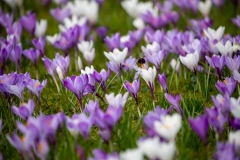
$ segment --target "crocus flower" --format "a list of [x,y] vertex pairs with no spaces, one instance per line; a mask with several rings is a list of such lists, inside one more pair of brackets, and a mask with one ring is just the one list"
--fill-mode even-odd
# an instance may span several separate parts
[[230,131],[228,138],[228,142],[232,143],[234,145],[235,151],[238,155],[240,152],[240,138],[239,140],[240,135],[240,131],[238,130],[239,131],[231,132]]
[[122,65],[124,70],[127,72],[130,72],[131,73],[134,68],[135,65],[136,67],[136,59],[131,56],[125,60]]
[[40,84],[39,80],[29,79],[26,84],[26,86],[31,93],[35,94],[38,98],[39,101],[40,99],[40,95],[43,89],[46,85],[47,84],[47,80],[45,80],[41,83]]
[[139,30],[140,30],[145,28],[145,24],[143,20],[141,19],[143,18],[136,18],[133,22],[133,26]]
[[111,106],[116,108],[123,107],[124,107],[128,97],[128,93],[127,91],[124,95],[120,94],[117,94],[115,97],[114,93],[108,94],[106,94],[106,99],[110,107]]
[[199,59],[200,55],[199,51],[197,49],[194,53],[190,53],[188,54],[184,57],[185,56],[180,56],[180,61],[188,68],[193,71],[195,71],[198,64]]
[[224,128],[224,126],[227,121],[228,117],[227,115],[223,115],[220,109],[216,107],[213,107],[209,109],[207,108],[205,108],[206,116],[207,114],[208,121],[211,126],[213,126],[214,130],[219,134],[221,134]]
[[131,84],[129,81],[125,81],[127,82],[124,84],[125,89],[129,91],[133,96],[136,102],[136,103],[138,107],[138,92],[140,88],[140,79],[136,79],[138,80],[134,80]]
[[102,27],[98,27],[96,30],[98,36],[103,40],[104,40],[105,36],[106,38],[107,32],[107,28],[104,26],[100,26]]
[[82,52],[83,56],[88,63],[90,66],[92,62],[95,57],[95,49],[93,47],[93,41],[81,41],[78,45],[78,49]]
[[99,149],[95,149],[91,152],[93,152],[93,157],[89,158],[89,160],[97,160],[101,159],[108,160],[115,160],[119,159],[119,157],[117,153],[115,152],[108,154],[103,151],[104,150]]
[[67,78],[63,80],[63,82],[64,86],[74,93],[78,100],[79,100],[81,109],[83,109],[82,102],[82,97],[86,95],[87,93],[88,95],[87,89],[89,81],[88,76],[87,74],[83,74],[79,76],[77,76],[67,77]]
[[108,79],[110,75],[110,70],[107,71],[103,69],[99,72],[101,73],[99,73],[96,71],[95,70],[93,74],[95,79],[100,85],[101,83],[101,86],[104,92],[106,93],[106,84]]
[[235,156],[234,148],[233,144],[229,143],[230,142],[224,143],[226,144],[220,143],[218,141],[217,146],[217,150],[214,155],[214,158],[217,160],[232,159],[232,160],[236,159],[236,154]]
[[227,94],[223,96],[220,94],[219,93],[216,97],[212,96],[212,100],[214,104],[214,106],[217,106],[215,107],[220,108],[223,114],[228,114],[231,108],[230,105],[230,98]]
[[152,100],[154,100],[154,82],[157,72],[155,67],[153,66],[154,67],[150,67],[147,69],[141,69],[141,70],[140,74],[142,78],[143,78],[150,88],[152,95]]
[[47,141],[45,138],[41,138],[37,143],[35,148],[35,152],[37,156],[41,159],[46,159],[47,156],[50,149]]
[[232,22],[237,26],[240,28],[240,16],[239,14],[236,18],[232,18]]
[[214,55],[212,55],[214,56],[210,59],[207,55],[206,58],[211,67],[214,67],[212,68],[216,69],[216,71],[218,75],[219,79],[221,79],[222,74],[222,70],[225,64],[225,56],[220,56],[222,57]]
[[41,22],[36,22],[35,30],[34,33],[36,37],[39,37],[44,36],[47,28],[47,21],[43,19],[41,20],[39,21]]
[[143,160],[143,155],[142,151],[138,148],[134,148],[136,149],[128,149],[125,151],[120,153],[119,158],[122,160],[128,160],[132,159],[139,160]]
[[231,112],[235,118],[239,118],[240,120],[240,97],[237,99],[236,99],[232,97],[230,100],[231,108],[230,107],[231,111]]
[[240,66],[240,56],[234,56],[233,58],[226,56],[225,59],[226,64],[231,71],[238,70]]
[[88,138],[90,131],[91,128],[93,123],[93,118],[91,116],[89,117],[86,116],[85,113],[80,113],[82,114],[75,114],[71,117],[73,118],[66,117],[66,122],[68,129],[75,137],[76,139],[77,137],[77,133],[80,133],[85,139],[89,139]]
[[179,114],[175,113],[176,114],[170,115],[162,116],[160,121],[155,121],[154,124],[154,128],[158,135],[166,140],[170,141],[174,141],[177,134],[181,127],[182,123],[181,116]]
[[128,51],[128,49],[126,48],[122,51],[117,50],[119,49],[114,49],[113,52],[108,52],[110,53],[104,52],[104,54],[110,61],[116,63],[120,68],[125,59],[127,55]]
[[168,92],[167,79],[165,74],[164,73],[162,74],[158,74],[158,80],[160,84],[165,92]]
[[12,112],[23,119],[26,120],[31,116],[34,110],[35,104],[34,105],[34,101],[35,100],[31,99],[27,102],[29,103],[22,103],[19,107],[13,106],[12,107]]
[[20,68],[20,65],[22,53],[22,45],[21,44],[17,44],[11,51],[9,55],[9,59],[16,64],[17,67],[19,72]]
[[[176,147],[175,142],[171,141],[172,142],[161,142],[158,137],[153,137],[155,138],[146,138],[148,139],[138,141],[138,147],[139,149],[142,153],[144,155],[148,158],[150,159],[154,159],[169,160],[173,159],[176,151]],[[134,156],[133,159],[135,159]],[[141,155],[140,153],[139,155]]]
[[37,65],[37,61],[40,54],[39,50],[36,50],[32,48],[28,49],[27,49],[23,51],[24,56],[28,58],[35,66]]
[[178,73],[180,69],[180,64],[179,60],[177,61],[174,59],[172,59],[170,63],[171,67]]
[[214,41],[215,40],[220,41],[221,40],[224,33],[225,27],[220,26],[217,30],[211,29],[213,28],[208,28],[206,31],[204,28],[203,32],[204,31],[205,36],[207,36],[207,37],[210,41]]
[[233,117],[229,122],[229,123],[231,126],[232,127],[237,130],[239,130],[240,128],[240,119],[235,118]]
[[167,113],[167,111],[162,108],[161,108],[158,106],[157,106],[154,111],[153,113],[153,111],[149,111],[146,116],[145,116],[143,120],[144,122],[144,129],[149,137],[153,137],[158,135],[154,128],[154,125],[155,121],[160,121],[162,116],[165,116]]
[[215,86],[216,86],[216,87],[218,90],[219,91],[224,95],[225,94],[229,94],[227,95],[231,96],[236,87],[236,82],[233,77],[228,78],[227,76],[226,79],[222,82],[223,81],[218,81]]
[[29,32],[30,32],[31,35],[33,35],[35,30],[36,22],[36,17],[35,13],[31,12],[28,12],[26,16],[21,17],[20,21],[23,27]]
[[215,44],[217,45],[215,45],[219,53],[221,53],[223,55],[227,55],[231,57],[232,57],[233,49],[234,44],[235,46],[234,42],[232,45],[232,43],[230,40],[226,41],[224,45],[223,41],[220,41]]
[[203,142],[206,142],[207,135],[209,127],[207,116],[203,115],[201,115],[195,118],[196,119],[190,118],[189,119],[189,123],[194,132],[200,137]]
[[182,115],[180,116],[183,116],[183,112],[179,104],[179,103],[181,99],[181,94],[176,95],[176,97],[173,96],[167,93],[165,93],[165,97],[167,100],[171,105],[170,109],[171,108],[173,108],[180,114]]
[[39,50],[42,56],[44,56],[44,52],[45,44],[46,43],[45,38],[41,37],[37,38],[39,39],[32,39],[32,42],[35,47],[35,48]]
[[70,14],[70,9],[67,7],[63,7],[62,9],[60,8],[51,9],[50,12],[53,17],[60,22],[61,22],[67,17],[69,17],[71,13]]
[[198,10],[201,12],[203,16],[208,16],[212,6],[212,1],[211,0],[207,0],[204,2],[200,1],[198,5]]
[[121,37],[120,33],[115,33],[117,34],[110,36],[112,37],[107,37],[104,39],[105,43],[110,51],[113,51],[115,49],[120,48],[120,37]]

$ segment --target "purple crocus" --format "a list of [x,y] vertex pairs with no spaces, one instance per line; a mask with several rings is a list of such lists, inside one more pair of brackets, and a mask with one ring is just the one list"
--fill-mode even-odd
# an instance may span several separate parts
[[36,23],[36,17],[35,13],[31,12],[28,12],[27,15],[21,17],[20,21],[23,27],[29,32],[30,32],[31,35],[35,35],[34,34]]
[[217,160],[227,160],[225,159],[233,160],[237,159],[236,154],[234,151],[234,145],[228,142],[224,144],[225,143],[218,142],[217,145],[217,150],[214,155],[214,158]]
[[112,37],[107,37],[104,39],[105,43],[110,51],[113,51],[113,49],[119,49],[120,47],[120,37],[121,37],[120,33],[115,33],[117,34],[110,36]]
[[214,104],[214,106],[217,106],[215,107],[220,108],[221,112],[224,114],[228,114],[230,110],[230,98],[227,94],[223,96],[220,94],[219,93],[216,97],[212,96],[212,100]]
[[114,152],[110,154],[105,153],[103,150],[99,149],[94,149],[93,152],[93,157],[89,158],[89,160],[101,160],[99,159],[106,160],[115,160],[119,159],[119,155],[115,152]]
[[231,96],[236,87],[236,83],[237,84],[233,77],[226,77],[226,79],[222,82],[223,81],[219,81],[215,84],[217,85],[215,85],[219,92],[220,91],[223,95],[228,94],[230,96]]
[[225,61],[227,66],[231,71],[238,70],[240,66],[240,56],[236,56],[236,55],[232,58],[227,56],[225,57]]
[[51,9],[50,12],[53,17],[60,22],[63,22],[64,19],[70,16],[71,12],[71,10],[67,7],[63,7],[62,9],[60,8]]
[[212,108],[208,109],[210,108],[205,108],[206,116],[207,114],[208,121],[211,126],[213,126],[214,130],[219,134],[221,134],[224,128],[224,126],[228,119],[228,115],[223,115],[220,109],[221,108],[213,107]]
[[103,40],[104,40],[105,36],[106,38],[107,32],[107,28],[104,26],[102,26],[96,29],[96,31],[98,36]]
[[74,93],[78,100],[79,100],[81,109],[83,109],[82,101],[82,97],[86,95],[87,93],[88,95],[87,89],[89,81],[88,75],[86,74],[81,74],[80,76],[76,76],[68,77],[65,79],[63,81],[64,86]]
[[13,106],[12,105],[12,109],[11,107],[13,113],[25,120],[27,120],[32,114],[34,110],[35,104],[34,105],[34,101],[35,100],[31,99],[27,102],[29,103],[22,103],[19,107]]
[[222,70],[225,64],[225,56],[219,56],[213,55],[212,59],[210,59],[207,55],[206,58],[208,62],[212,68],[216,69],[216,71],[218,75],[219,79],[221,79],[222,74]]
[[209,127],[208,120],[206,115],[201,115],[195,118],[196,119],[190,118],[189,119],[189,123],[191,127],[194,131],[201,139],[204,142],[206,142],[207,135]]
[[26,86],[31,93],[36,95],[38,98],[39,101],[40,99],[40,95],[43,89],[46,85],[47,84],[47,80],[43,80],[42,84],[41,82],[40,84],[39,80],[29,79],[26,84]]
[[156,30],[155,32],[149,31],[146,32],[146,37],[149,42],[152,43],[155,41],[156,42],[160,45],[161,45],[164,39],[165,32],[163,31],[165,30]]
[[92,116],[88,117],[87,117],[85,113],[80,113],[82,114],[75,114],[71,117],[73,118],[66,117],[66,123],[69,131],[73,134],[75,135],[73,136],[78,136],[74,134],[79,133],[86,139],[88,139],[88,138],[90,131],[91,128],[93,124],[93,118]]
[[144,116],[143,122],[144,120],[144,126],[143,124],[144,129],[146,132],[148,136],[153,137],[158,135],[154,128],[154,122],[156,121],[160,121],[163,116],[167,115],[167,111],[162,108],[158,106],[157,106],[154,111],[149,111],[145,117]]
[[164,91],[168,93],[167,79],[165,74],[164,73],[162,74],[158,74],[158,80]]
[[156,67],[158,71],[160,70],[160,66],[166,53],[164,50],[160,50],[160,45],[156,42],[152,42],[154,43],[150,45],[149,43],[146,47],[147,48],[142,47],[142,51],[146,54],[145,55],[147,61],[152,63]]
[[167,93],[165,93],[165,97],[170,104],[171,104],[170,108],[174,108],[177,112],[181,114],[181,116],[183,116],[183,112],[179,104],[179,103],[181,99],[181,94],[179,94],[174,97],[174,96]]
[[232,21],[234,24],[240,28],[240,15],[236,16],[238,17],[232,19]]
[[240,128],[240,119],[233,117],[232,118],[229,122],[229,123],[232,127],[233,128],[237,130],[239,130]]
[[94,70],[93,75],[95,79],[101,86],[104,92],[106,93],[106,83],[110,75],[110,70],[107,71],[103,69],[99,72],[101,73],[98,73],[98,72]]
[[39,58],[40,52],[39,50],[36,50],[32,48],[28,49],[27,49],[23,51],[24,56],[30,60],[35,66],[37,66],[38,56]]
[[138,92],[140,88],[140,79],[136,79],[138,80],[135,80],[131,83],[128,81],[125,82],[124,86],[127,91],[128,89],[128,93],[129,91],[133,96],[136,102],[137,107],[138,105]]
[[41,37],[37,38],[39,39],[32,39],[32,42],[36,49],[38,49],[40,52],[42,57],[44,57],[44,50],[46,41],[45,38]]
[[13,48],[12,49],[9,55],[9,59],[16,64],[16,65],[18,69],[19,72],[20,70],[20,64],[22,53],[22,46],[20,43],[18,44]]

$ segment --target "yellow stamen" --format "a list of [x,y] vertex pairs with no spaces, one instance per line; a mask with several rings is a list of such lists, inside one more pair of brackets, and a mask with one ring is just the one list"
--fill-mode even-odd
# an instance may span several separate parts
[[223,84],[227,84],[227,81],[226,80],[222,81],[225,83]]
[[167,125],[163,125],[164,128],[168,130],[171,128]]
[[35,83],[35,87],[38,87],[39,85],[39,83]]
[[21,138],[21,142],[24,143],[25,141],[25,137],[23,135]]
[[4,83],[5,81],[6,80],[2,79],[1,82]]
[[43,153],[44,145],[43,146],[42,142],[38,143],[38,144],[37,148],[38,146],[38,151],[41,153]]

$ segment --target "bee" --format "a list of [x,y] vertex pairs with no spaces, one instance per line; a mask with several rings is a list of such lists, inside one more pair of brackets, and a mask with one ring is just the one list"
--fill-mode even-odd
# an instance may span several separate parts
[[144,58],[139,58],[136,63],[136,65],[140,68],[144,68],[144,65],[146,62]]

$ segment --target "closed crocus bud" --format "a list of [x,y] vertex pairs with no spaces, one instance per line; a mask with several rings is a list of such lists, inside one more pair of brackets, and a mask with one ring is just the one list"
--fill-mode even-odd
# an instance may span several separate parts
[[47,21],[42,19],[40,22],[36,22],[35,32],[35,36],[38,37],[44,36],[47,28]]
[[202,15],[206,17],[206,15],[207,17],[211,9],[212,5],[212,1],[211,0],[207,0],[204,2],[200,1],[198,5],[198,9],[202,14]]
[[145,28],[145,24],[143,20],[140,18],[136,18],[133,22],[133,26],[138,29],[140,30]]
[[158,80],[160,84],[165,92],[168,92],[167,79],[165,74],[164,73],[162,74],[158,74]]
[[78,65],[79,71],[81,71],[83,67],[81,58],[78,56]]
[[180,64],[179,60],[177,61],[174,59],[172,59],[170,63],[171,67],[178,73],[180,69]]
[[188,54],[184,57],[185,56],[180,56],[180,61],[188,68],[193,71],[195,71],[198,64],[199,59],[200,55],[199,51],[197,49],[194,53],[190,53]]
[[200,137],[203,142],[206,142],[206,139],[209,127],[207,116],[203,115],[198,116],[197,118],[193,119],[194,118],[189,118],[189,122],[191,127],[196,134]]

